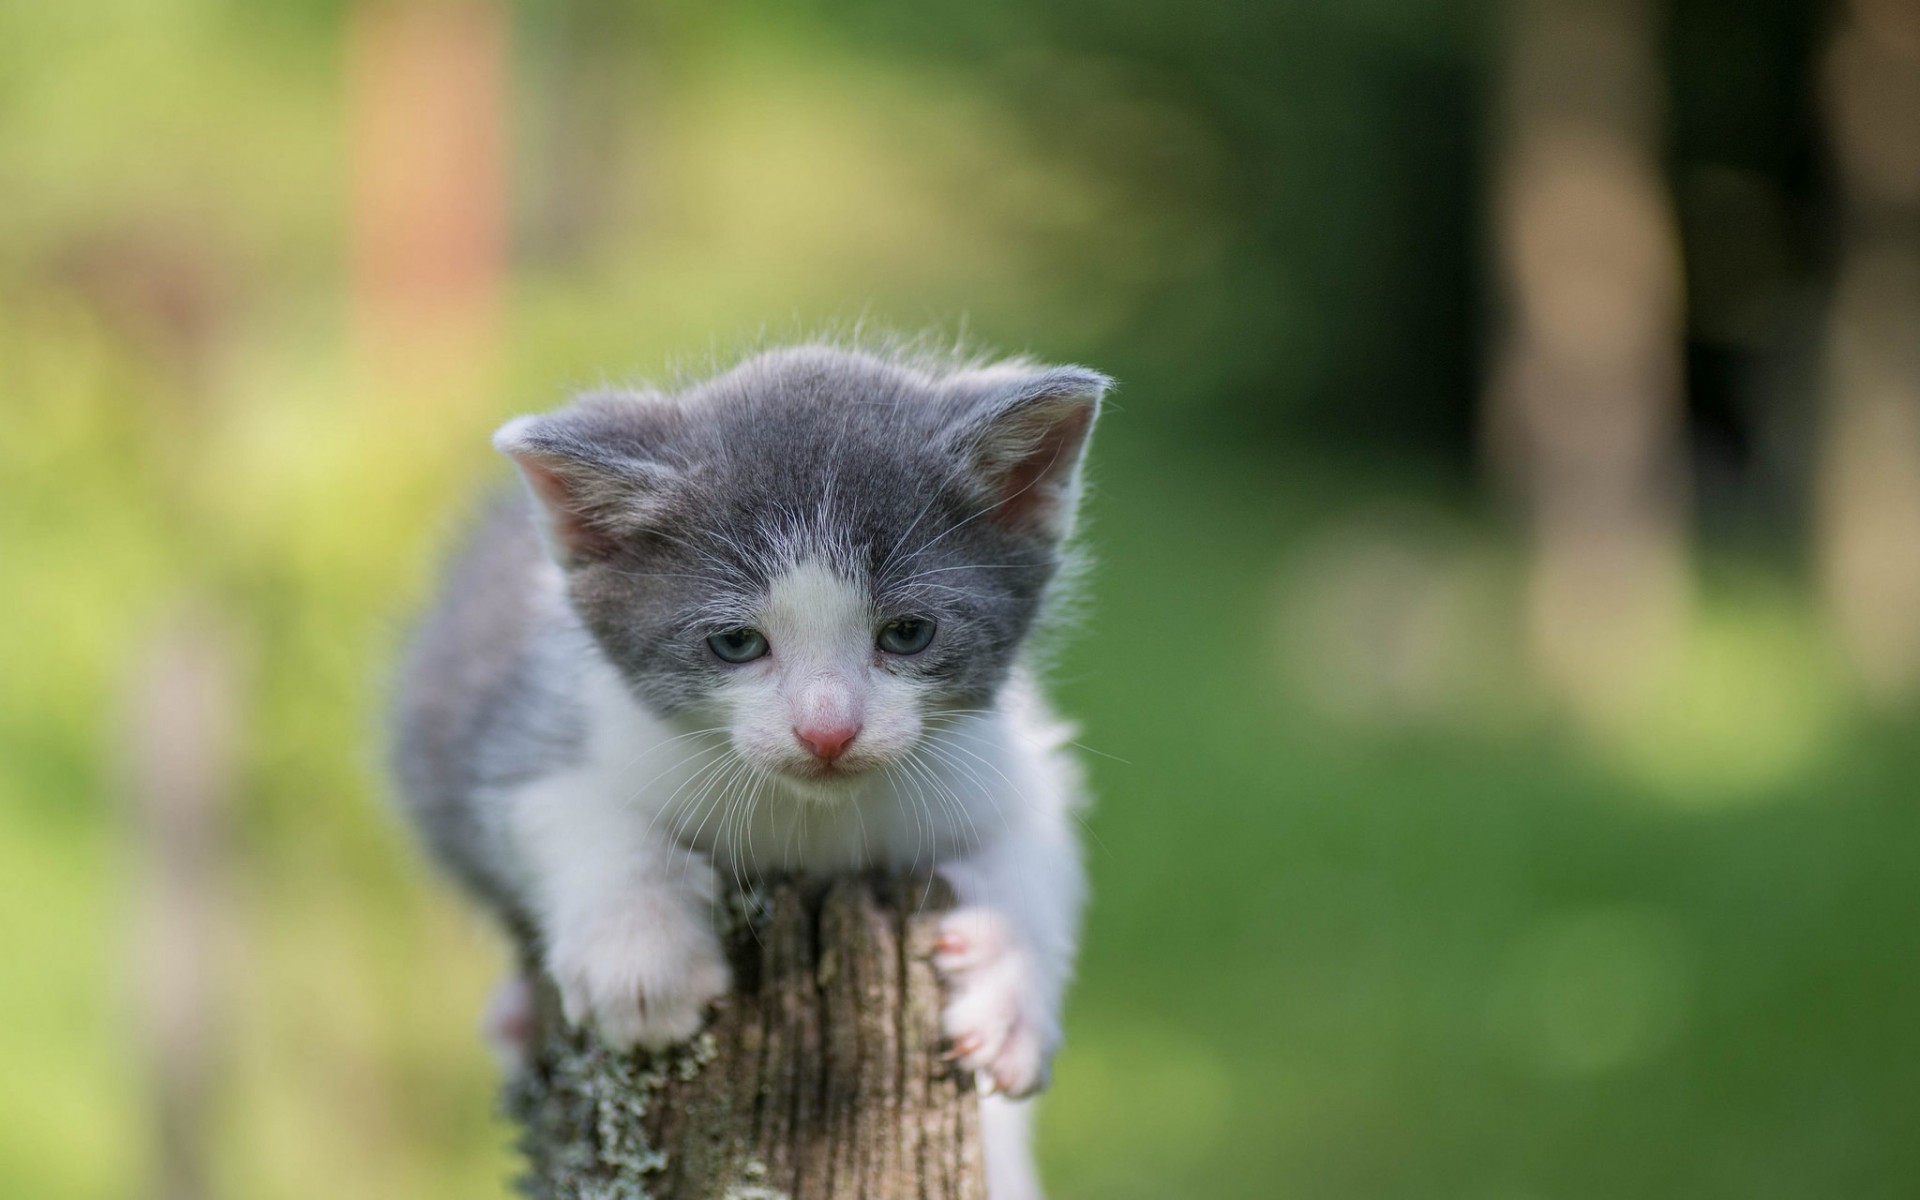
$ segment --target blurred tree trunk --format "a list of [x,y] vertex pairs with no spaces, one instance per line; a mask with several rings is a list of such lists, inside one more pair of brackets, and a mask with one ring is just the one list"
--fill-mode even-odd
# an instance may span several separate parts
[[650,1196],[660,1200],[828,1200],[980,1200],[986,1194],[980,1156],[978,1097],[969,1074],[953,1069],[940,1054],[940,988],[930,963],[933,915],[921,906],[927,883],[844,880],[824,888],[782,883],[728,907],[739,915],[728,938],[737,984],[706,1032],[693,1043],[657,1056],[614,1054],[560,1022],[550,986],[541,985],[534,1059],[509,1089],[508,1108],[521,1123],[529,1170],[522,1186],[539,1200]]
[[140,1038],[152,1089],[157,1155],[151,1194],[160,1200],[194,1200],[209,1194],[207,1129],[213,1100],[214,1050],[224,1011],[228,895],[226,854],[227,809],[232,787],[236,690],[234,654],[212,609],[196,604],[163,621],[134,663],[126,684],[125,735],[120,767],[131,806],[132,952]]
[[1681,361],[1681,284],[1675,220],[1657,159],[1665,96],[1657,60],[1659,6],[1651,0],[1510,0],[1507,17],[1494,213],[1503,320],[1487,397],[1486,428],[1491,462],[1523,513],[1529,545],[1528,637],[1533,658],[1550,681],[1581,709],[1607,709],[1630,697],[1683,631],[1688,599]]
[[1819,566],[1830,618],[1868,688],[1883,700],[1910,696],[1920,684],[1920,0],[1847,0],[1829,52],[1825,76],[1825,113],[1840,178],[1843,237],[1839,275],[1829,318],[1824,386],[1826,426],[1817,486]]
[[649,225],[657,185],[665,174],[658,166],[661,115],[671,111],[657,65],[660,43],[668,37],[673,18],[658,6],[629,4],[622,0],[580,0],[567,5],[533,6],[521,10],[519,60],[527,80],[519,121],[531,132],[519,156],[524,168],[517,192],[516,251],[520,261],[574,268],[604,254],[608,235],[630,236]]
[[504,291],[507,236],[506,162],[510,17],[501,0],[362,0],[350,9],[348,33],[349,150],[353,185],[350,204],[351,314],[355,339],[382,382],[411,390],[415,409],[439,397],[458,397],[487,371]]

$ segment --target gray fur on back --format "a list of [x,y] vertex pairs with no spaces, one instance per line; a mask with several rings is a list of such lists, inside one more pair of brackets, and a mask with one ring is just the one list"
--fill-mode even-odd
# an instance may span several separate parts
[[492,497],[448,569],[441,593],[417,632],[404,665],[396,705],[392,761],[402,797],[437,860],[496,908],[514,930],[525,932],[531,925],[489,852],[490,834],[478,796],[542,774],[566,762],[581,734],[578,709],[564,690],[555,641],[585,640],[540,602],[537,573],[545,560],[523,496],[516,490]]

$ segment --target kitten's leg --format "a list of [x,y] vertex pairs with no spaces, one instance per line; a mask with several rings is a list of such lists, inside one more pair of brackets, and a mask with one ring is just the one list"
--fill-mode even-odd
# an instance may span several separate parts
[[1033,1165],[1030,1143],[1032,1105],[989,1094],[981,1099],[981,1137],[989,1200],[1043,1200],[1043,1193]]
[[563,774],[528,786],[515,799],[515,846],[526,859],[534,909],[548,969],[560,993],[565,1018],[572,1024],[591,1024],[615,1048],[664,1045],[691,1037],[703,1024],[706,1005],[729,989],[730,972],[717,934],[712,910],[717,884],[709,860],[652,835],[648,812],[610,801],[603,781]]
[[943,1022],[955,1059],[987,1075],[995,1089],[1010,1097],[1026,1097],[1046,1085],[1051,1058],[1060,1040],[1060,1013],[1065,987],[1071,972],[1084,887],[1077,846],[1065,828],[1065,817],[1051,821],[1036,817],[967,859],[944,865],[940,870],[956,890],[960,905],[943,919],[933,961],[949,987]]

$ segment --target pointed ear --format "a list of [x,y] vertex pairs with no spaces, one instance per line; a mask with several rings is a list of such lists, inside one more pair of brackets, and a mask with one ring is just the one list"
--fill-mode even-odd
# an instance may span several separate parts
[[597,398],[546,415],[516,417],[494,433],[493,446],[514,461],[535,504],[541,536],[554,560],[569,568],[610,557],[621,538],[640,530],[659,510],[663,494],[673,482],[675,471],[647,456],[642,435],[643,413],[636,398]]
[[989,518],[1007,527],[1060,540],[1070,534],[1078,501],[1079,467],[1102,397],[1113,381],[1099,372],[1074,366],[1044,369],[1013,365],[979,372],[968,411],[957,430],[960,446],[993,503]]

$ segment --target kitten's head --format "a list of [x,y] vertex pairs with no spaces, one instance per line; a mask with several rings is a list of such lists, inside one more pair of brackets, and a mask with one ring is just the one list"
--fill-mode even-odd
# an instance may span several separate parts
[[683,392],[591,395],[551,415],[517,418],[498,431],[495,445],[516,462],[534,499],[547,547],[565,570],[573,609],[636,694],[658,712],[725,728],[743,760],[824,793],[913,751],[929,719],[990,704],[1032,627],[1074,521],[1081,454],[1109,379],[1088,369],[1015,363],[946,369],[820,345],[766,352]]

